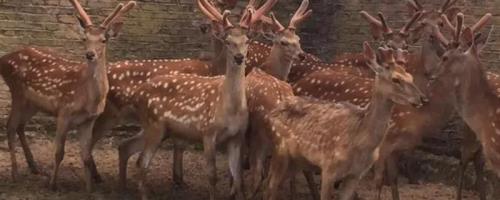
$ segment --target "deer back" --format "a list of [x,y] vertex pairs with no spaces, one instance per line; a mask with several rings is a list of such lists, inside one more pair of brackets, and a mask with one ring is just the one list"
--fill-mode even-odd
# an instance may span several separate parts
[[86,64],[78,62],[71,61],[48,50],[41,50],[33,47],[29,47],[3,56],[0,60],[1,64],[0,68],[2,76],[9,87],[13,95],[26,95],[26,97],[46,112],[55,113],[59,106],[72,103],[76,103],[78,98],[87,96],[85,88],[80,87],[85,80],[82,75],[84,69],[86,69]]
[[110,91],[107,98],[119,108],[130,104],[133,96],[140,85],[149,81],[153,77],[162,75],[183,73],[186,74],[194,74],[202,76],[207,76],[211,75],[211,71],[210,65],[199,60],[191,59],[162,59],[158,60],[133,60],[121,61],[109,64],[108,68],[108,72]]

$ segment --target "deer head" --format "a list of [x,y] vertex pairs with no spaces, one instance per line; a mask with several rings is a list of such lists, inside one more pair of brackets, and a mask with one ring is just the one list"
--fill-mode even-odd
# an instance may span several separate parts
[[71,3],[76,10],[79,16],[77,16],[81,27],[84,38],[85,46],[85,55],[86,59],[90,62],[94,62],[99,59],[105,57],[105,50],[107,42],[111,39],[117,37],[118,33],[119,33],[123,23],[122,20],[122,16],[132,9],[136,5],[136,1],[130,1],[124,6],[123,4],[119,4],[114,10],[101,24],[97,26],[93,24],[90,18],[78,1],[79,0],[70,0]]
[[395,49],[408,49],[408,43],[413,43],[418,40],[410,40],[410,36],[413,34],[411,28],[415,23],[421,16],[420,12],[415,13],[411,19],[405,26],[398,31],[393,31],[393,29],[389,27],[387,23],[383,14],[379,12],[378,15],[379,20],[378,20],[365,11],[361,11],[360,13],[362,17],[370,23],[370,25],[373,37],[376,40],[382,39],[385,44]]
[[367,41],[364,44],[364,55],[367,60],[367,64],[376,74],[376,86],[375,91],[379,92],[395,103],[403,105],[412,105],[416,107],[422,106],[424,102],[427,102],[427,98],[416,86],[413,81],[413,76],[405,71],[404,67],[398,65],[395,61],[393,49],[385,47],[380,47],[378,50],[378,57]]
[[263,35],[273,42],[274,47],[278,47],[285,55],[289,55],[293,58],[297,57],[302,60],[305,58],[305,54],[301,47],[300,41],[300,37],[295,33],[300,24],[312,14],[312,10],[307,10],[309,5],[309,0],[303,0],[301,4],[291,19],[287,28],[286,28],[278,21],[273,13],[271,13],[271,18],[265,17],[260,18],[265,24],[264,26],[269,26],[267,28],[272,30],[269,32],[265,32],[263,27],[261,31]]
[[438,40],[447,50],[443,55],[440,63],[436,69],[431,74],[431,78],[435,79],[444,74],[448,76],[455,86],[462,84],[465,84],[460,81],[465,79],[460,79],[460,75],[469,76],[474,76],[470,73],[472,69],[480,69],[479,53],[480,53],[489,37],[489,34],[483,37],[481,34],[474,34],[486,25],[491,19],[492,15],[489,13],[485,14],[476,24],[471,27],[468,27],[462,30],[464,14],[459,13],[457,16],[457,26],[453,27],[455,32],[451,41],[446,38],[439,30],[434,31],[435,36]]
[[[258,21],[259,21],[263,14],[267,13],[278,0],[268,0],[262,7],[257,10],[251,9],[245,9],[245,13],[241,17],[238,26],[234,26],[228,19],[230,12],[226,11],[222,14],[218,11],[216,7],[211,4],[206,0],[198,0],[198,5],[203,13],[212,21],[212,26],[211,26],[213,37],[224,44],[224,46],[231,56],[235,63],[239,65],[243,63],[248,50],[248,43],[249,39],[248,37],[249,29]],[[249,2],[253,4],[253,1]]]

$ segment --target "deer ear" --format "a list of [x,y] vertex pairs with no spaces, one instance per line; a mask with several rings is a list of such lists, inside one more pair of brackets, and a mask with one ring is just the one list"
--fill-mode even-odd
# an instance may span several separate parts
[[382,72],[382,67],[377,63],[376,56],[375,52],[369,44],[369,43],[365,41],[363,44],[363,54],[364,56],[367,60],[367,65],[377,74]]
[[85,22],[84,22],[82,18],[81,20],[81,17],[77,15],[76,16],[76,17],[79,23],[80,27],[80,28],[85,29],[86,27]]
[[490,37],[493,27],[492,27],[490,31],[486,34],[483,34],[477,35],[472,39],[472,43],[470,48],[472,52],[478,55],[480,54],[486,45]]
[[409,31],[409,35],[408,42],[410,44],[414,44],[418,42],[422,37],[425,31],[425,28],[426,24],[424,23],[418,23],[418,25],[413,29]]
[[107,39],[117,38],[122,28],[124,23],[120,21],[121,22],[115,22],[110,25],[106,32],[106,35]]

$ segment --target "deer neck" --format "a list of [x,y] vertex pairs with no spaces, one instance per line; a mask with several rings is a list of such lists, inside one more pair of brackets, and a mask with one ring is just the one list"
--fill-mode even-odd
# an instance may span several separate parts
[[226,61],[225,77],[223,85],[222,96],[222,105],[224,105],[228,112],[233,113],[233,114],[247,108],[246,107],[245,80],[245,63],[243,62],[241,66],[236,66],[229,53],[226,58],[227,62]]
[[213,73],[213,75],[223,75],[225,71],[226,63],[226,56],[227,54],[225,46],[221,40],[213,38],[212,41],[212,49],[214,53],[214,57],[212,61]]
[[462,74],[462,77],[453,81],[454,86],[458,86],[455,92],[455,108],[462,117],[470,126],[483,127],[478,125],[484,123],[488,123],[490,117],[496,117],[496,111],[500,106],[498,102],[498,98],[492,91],[486,79],[486,75],[480,66],[468,66],[470,70]]
[[[88,108],[88,110],[98,110],[102,109],[100,105],[106,97],[108,90],[107,65],[106,67],[106,50],[103,50],[102,55],[95,61],[88,61],[87,66],[83,72],[83,78],[84,82],[82,86],[86,90],[85,92],[88,100],[86,105]],[[97,108],[95,107],[97,104]]]
[[273,45],[272,50],[271,48],[270,54],[266,59],[262,65],[262,69],[269,74],[281,80],[286,81],[290,72],[292,66],[293,60],[293,56],[287,54],[284,50],[280,48],[275,45]]
[[375,149],[381,142],[385,135],[387,131],[392,109],[394,103],[384,95],[382,91],[376,87],[380,81],[377,77],[375,80],[375,86],[372,95],[371,101],[366,109],[363,117],[360,122],[359,130],[357,135],[359,143],[361,144],[363,148],[371,148]]

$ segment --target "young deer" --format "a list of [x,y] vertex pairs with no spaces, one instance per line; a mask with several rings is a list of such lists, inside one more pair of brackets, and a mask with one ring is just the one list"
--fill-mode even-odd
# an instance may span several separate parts
[[[255,13],[249,12],[247,16],[241,18],[239,26],[234,26],[228,21],[229,10],[221,14],[205,0],[199,0],[198,3],[204,14],[224,27],[219,39],[225,41],[226,71],[225,77],[206,77],[184,74],[159,76],[154,78],[140,87],[135,95],[134,105],[137,109],[144,132],[143,136],[135,137],[120,145],[120,163],[127,160],[121,157],[127,154],[121,152],[132,152],[138,146],[143,147],[140,162],[140,174],[139,187],[143,199],[147,199],[145,181],[148,167],[155,152],[167,132],[178,138],[203,142],[205,157],[207,164],[206,170],[209,182],[210,199],[216,199],[216,180],[215,151],[217,146],[222,143],[227,143],[230,170],[234,181],[231,191],[231,196],[242,196],[242,185],[240,159],[242,141],[248,122],[247,102],[245,92],[245,57],[247,53],[248,39],[246,35],[248,27],[260,17],[262,13]],[[272,6],[274,1],[268,1],[264,6]]]
[[12,175],[15,180],[17,173],[17,167],[14,142],[16,131],[19,136],[29,165],[33,172],[36,168],[23,131],[26,122],[38,111],[43,111],[56,116],[57,125],[55,143],[56,147],[54,169],[51,176],[50,183],[51,188],[56,189],[56,180],[60,164],[64,156],[64,148],[67,131],[71,129],[78,129],[82,151],[81,155],[84,166],[86,187],[88,191],[92,190],[92,173],[95,169],[91,152],[92,136],[92,128],[95,120],[99,114],[103,112],[106,96],[108,92],[108,80],[106,74],[106,45],[108,40],[116,36],[121,26],[117,26],[114,22],[137,4],[133,0],[126,5],[119,4],[100,26],[93,25],[89,17],[77,0],[70,0],[78,13],[80,24],[84,30],[87,64],[69,61],[59,56],[34,48],[27,48],[9,54],[1,58],[1,74],[10,89],[12,98],[12,107],[7,125],[8,140],[12,163]]
[[269,116],[270,124],[267,128],[272,132],[275,143],[275,147],[271,163],[269,186],[265,196],[269,199],[276,199],[279,186],[289,173],[300,167],[312,165],[321,169],[322,184],[321,189],[321,200],[330,199],[330,190],[333,183],[337,180],[344,180],[344,190],[341,197],[342,200],[350,199],[359,180],[371,165],[377,157],[376,149],[383,138],[387,130],[393,104],[397,104],[421,106],[423,97],[421,93],[413,83],[413,77],[400,66],[394,63],[393,49],[379,48],[381,64],[377,63],[376,54],[365,41],[364,51],[370,66],[376,74],[376,78],[371,101],[369,106],[365,108],[360,108],[348,103],[330,103],[298,97],[292,97],[288,99],[277,109],[272,111]]
[[[492,16],[488,13],[473,26],[462,31],[461,22],[455,27],[453,27],[455,32],[453,40],[449,41],[443,36],[439,37],[440,41],[447,47],[447,49],[438,68],[432,74],[434,78],[438,78],[437,82],[448,84],[453,86],[451,95],[454,100],[453,105],[467,125],[463,142],[459,185],[457,189],[457,199],[461,199],[461,192],[464,173],[467,163],[474,158],[477,176],[476,183],[479,190],[481,199],[486,199],[486,195],[483,187],[482,172],[481,149],[486,162],[493,171],[500,175],[499,165],[498,146],[496,142],[498,134],[496,127],[497,122],[496,117],[500,111],[498,92],[492,89],[497,88],[498,76],[487,72],[483,68],[479,59],[479,55],[488,39],[489,35],[481,38],[481,34],[473,35],[490,20]],[[480,144],[476,144],[476,137]],[[475,112],[484,110],[484,112]]]

